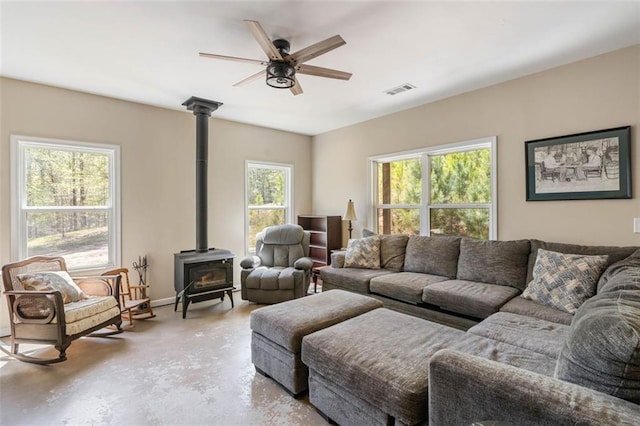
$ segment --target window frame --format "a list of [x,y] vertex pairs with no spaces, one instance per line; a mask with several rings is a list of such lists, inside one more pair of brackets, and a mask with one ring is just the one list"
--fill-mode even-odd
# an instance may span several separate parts
[[[76,141],[18,135],[11,135],[11,198],[12,202],[11,217],[11,260],[15,261],[26,258],[28,241],[27,228],[27,213],[42,211],[109,211],[108,231],[108,260],[106,264],[93,265],[80,268],[68,267],[68,271],[79,272],[112,269],[121,265],[122,244],[121,231],[121,162],[119,145],[100,143]],[[26,148],[42,148],[60,150],[104,154],[109,158],[109,204],[103,207],[89,206],[48,206],[27,207],[25,153]]]
[[[369,179],[369,199],[372,207],[369,216],[369,220],[375,231],[379,233],[377,215],[378,209],[420,209],[420,235],[430,235],[430,210],[438,208],[486,208],[489,212],[489,240],[497,240],[497,219],[498,215],[497,206],[497,136],[492,136],[476,139],[417,149],[368,157],[369,168],[370,172]],[[430,170],[430,157],[487,148],[490,150],[491,164],[491,203],[451,204],[432,204],[430,197],[431,191]],[[386,204],[378,203],[378,164],[410,159],[420,158],[422,162],[422,191],[421,195],[422,201],[421,205],[405,204]]]
[[284,206],[278,209],[284,210],[284,216],[285,224],[289,224],[293,223],[293,186],[294,164],[269,162],[249,160],[245,160],[245,200],[244,213],[245,217],[244,224],[245,229],[244,236],[245,256],[253,255],[249,246],[250,226],[249,221],[250,219],[249,210],[273,210],[274,207],[265,208],[249,206],[249,170],[253,167],[284,171],[285,173],[285,187]]

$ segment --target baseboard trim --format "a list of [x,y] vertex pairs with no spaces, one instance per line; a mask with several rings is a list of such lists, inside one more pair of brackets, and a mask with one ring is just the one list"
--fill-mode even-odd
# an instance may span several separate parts
[[154,300],[151,301],[151,305],[152,307],[156,307],[168,305],[171,305],[175,303],[175,297],[168,297],[170,298],[166,298]]

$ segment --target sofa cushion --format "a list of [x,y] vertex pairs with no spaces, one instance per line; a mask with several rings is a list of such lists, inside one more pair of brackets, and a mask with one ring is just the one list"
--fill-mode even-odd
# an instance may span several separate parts
[[360,293],[370,293],[369,288],[370,280],[375,277],[395,273],[391,271],[382,269],[338,268],[328,267],[320,270],[320,276],[323,282],[329,283],[337,287]]
[[445,236],[437,237],[419,236],[411,235],[407,243],[404,264],[404,271],[439,275],[450,278],[455,278],[457,270],[461,238]]
[[21,274],[16,276],[25,290],[36,291],[52,291],[57,290],[61,293],[63,301],[65,304],[87,299],[87,296],[73,280],[66,271],[44,271],[42,272]]
[[398,271],[402,270],[404,263],[406,246],[409,237],[406,235],[380,235],[380,258],[381,268],[388,269],[394,271]]
[[345,257],[344,268],[351,268],[380,269],[380,236],[373,236],[365,238],[349,240]]
[[[121,312],[119,307],[114,297],[110,296],[94,296],[84,299],[77,302],[73,302],[65,305],[65,327],[67,335],[75,335],[83,333],[87,330],[111,319],[119,317]],[[72,322],[68,320],[76,319]]]
[[373,278],[370,283],[370,291],[384,296],[414,304],[418,304],[422,302],[423,291],[424,287],[434,283],[447,280],[447,278],[439,276],[421,273],[405,272],[385,275]]
[[[640,290],[640,265],[640,249],[626,258],[615,263],[609,266],[601,276],[598,282],[597,289],[597,293],[627,289],[630,290]],[[627,274],[631,271],[631,275]]]
[[573,315],[528,299],[518,296],[510,300],[504,305],[500,309],[501,312],[507,312],[536,318],[565,325],[570,325],[573,318]]
[[592,255],[608,255],[607,266],[608,266],[629,256],[639,249],[640,247],[596,246],[591,246],[550,242],[533,239],[531,241],[531,250],[528,262],[527,275],[526,282],[529,283],[533,278],[533,269],[537,256],[537,250],[541,248],[552,251],[569,254]]
[[477,335],[467,333],[464,338],[448,347],[447,349],[454,350],[520,368],[533,372],[551,377],[553,377],[557,357],[550,357],[541,353],[533,351],[492,339]]
[[589,298],[595,294],[597,282],[605,267],[607,260],[607,256],[588,256],[559,253],[543,249],[539,249],[532,280],[522,294],[525,299],[537,301],[545,305],[553,307],[572,314]]
[[511,287],[483,283],[463,280],[448,280],[429,285],[423,289],[423,302],[435,305],[447,310],[463,314],[477,318],[485,318],[494,313],[499,311],[500,307],[512,298],[519,294],[519,290]]
[[569,331],[569,326],[551,322],[545,320],[504,312],[498,312],[468,330],[468,333],[484,337],[543,354],[556,360]]
[[636,403],[640,403],[640,293],[632,290],[620,290],[596,295],[585,303],[577,312],[564,345],[559,356],[555,374],[556,378],[580,385]]
[[484,240],[476,240],[463,238],[460,245],[460,256],[458,262],[457,279],[461,280],[474,281],[513,287],[522,290],[526,287],[525,283],[530,246],[529,240],[500,241]]
[[108,311],[115,307],[117,308],[118,304],[114,296],[91,296],[79,301],[66,304],[64,308],[65,314],[65,320],[68,324],[92,317],[103,312]]
[[269,268],[265,267],[258,267],[250,272],[246,278],[245,283],[247,289],[278,290],[293,290],[296,282],[296,276],[300,277],[303,272],[291,267],[273,267]]

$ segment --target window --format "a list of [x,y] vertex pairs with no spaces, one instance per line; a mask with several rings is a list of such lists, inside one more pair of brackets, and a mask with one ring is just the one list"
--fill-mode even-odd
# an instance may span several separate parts
[[110,268],[120,265],[119,146],[95,144],[16,136],[12,136],[12,196],[14,201],[12,215],[12,257],[17,260],[36,255],[64,256],[68,270],[83,270],[97,268]]
[[377,214],[378,232],[386,234],[420,234],[420,215],[422,207],[422,160],[421,156],[405,158],[399,158],[377,162],[378,189],[377,204]]
[[293,166],[289,165],[251,162],[246,162],[246,169],[246,253],[255,254],[256,235],[266,227],[274,225],[292,223],[291,207],[292,203],[292,186],[291,179]]
[[373,212],[375,225],[378,233],[389,234],[400,233],[418,235],[455,235],[487,239],[496,239],[496,194],[495,149],[496,137],[370,158],[372,173]]

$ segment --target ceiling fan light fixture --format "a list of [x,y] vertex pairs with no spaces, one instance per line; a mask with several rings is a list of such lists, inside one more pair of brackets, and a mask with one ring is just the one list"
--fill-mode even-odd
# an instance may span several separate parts
[[283,61],[273,61],[266,67],[266,83],[271,87],[285,89],[289,89],[295,85],[295,68],[288,63]]

